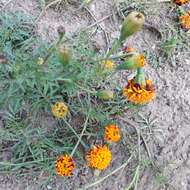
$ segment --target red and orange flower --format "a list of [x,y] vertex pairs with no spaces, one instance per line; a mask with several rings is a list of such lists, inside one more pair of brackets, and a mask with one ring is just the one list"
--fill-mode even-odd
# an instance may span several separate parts
[[71,157],[70,156],[66,154],[67,155],[63,155],[59,156],[55,163],[55,171],[58,176],[69,176],[71,175],[74,168],[74,163]]
[[146,80],[146,84],[144,86],[137,83],[135,83],[135,79],[131,79],[133,80],[129,80],[127,85],[123,90],[123,96],[125,97],[131,102],[135,104],[145,104],[151,101],[155,96],[155,91],[153,86],[151,80]]

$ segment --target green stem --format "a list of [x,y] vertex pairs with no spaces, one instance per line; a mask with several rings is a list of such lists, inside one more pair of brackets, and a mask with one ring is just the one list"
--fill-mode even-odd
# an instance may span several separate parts
[[84,91],[86,91],[88,93],[95,95],[97,94],[97,91],[93,91],[85,88],[77,84],[77,87]]
[[137,75],[135,77],[135,83],[139,84],[140,85],[145,85],[146,84],[144,71],[143,68],[138,68],[137,71]]
[[118,39],[116,39],[113,44],[112,48],[111,48],[106,56],[106,58],[110,57],[110,55],[111,55],[120,47],[121,47],[122,44],[121,43]]
[[135,52],[130,52],[132,53],[127,53],[120,55],[106,57],[95,60],[94,62],[99,62],[109,59],[113,60],[116,59],[126,58],[127,56],[131,56],[137,53]]
[[133,179],[129,185],[125,190],[130,190],[135,184],[139,177],[140,166],[139,164],[136,168],[135,173]]
[[59,38],[55,44],[54,44],[49,48],[47,53],[44,59],[44,63],[42,64],[45,64],[48,60],[50,56],[51,56],[55,49],[59,47],[63,39],[64,35],[60,35]]
[[63,120],[67,126],[68,126],[78,139],[78,140],[86,150],[87,149],[89,148],[84,142],[74,129],[64,118]]
[[84,124],[83,130],[82,131],[75,146],[70,156],[73,157],[74,154],[77,149],[79,144],[82,142],[82,138],[87,127],[89,116],[90,115],[88,115]]

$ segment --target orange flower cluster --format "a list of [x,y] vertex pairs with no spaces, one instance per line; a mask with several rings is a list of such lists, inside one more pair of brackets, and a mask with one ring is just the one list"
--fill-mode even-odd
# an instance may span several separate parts
[[87,164],[91,167],[99,170],[103,170],[107,168],[110,163],[112,156],[112,155],[109,149],[106,145],[102,146],[98,145],[100,146],[93,146],[89,151],[86,156]]
[[[189,30],[190,28],[190,9],[189,11],[185,13],[185,12],[181,7],[180,12],[184,13],[183,14],[179,16],[179,21],[183,29],[185,29]],[[189,0],[173,0],[173,1],[176,5],[181,6],[189,2]]]
[[[137,53],[133,48],[129,47],[123,49],[123,54],[113,57],[107,57],[110,58],[101,62],[100,69],[104,71],[111,71],[115,68],[115,71],[128,70],[136,70],[137,74],[134,79],[128,81],[127,86],[123,90],[123,96],[127,98],[130,102],[137,104],[144,104],[150,102],[155,96],[155,91],[150,80],[145,80],[145,75],[143,69],[145,65],[145,58],[144,54]],[[121,135],[119,127],[116,124],[110,123],[105,126],[104,131],[104,140],[105,144],[101,145],[95,145],[86,152],[85,158],[88,166],[94,169],[100,170],[104,170],[108,167],[110,163],[112,158],[112,154],[109,148],[110,143],[114,143],[119,141],[121,139]],[[138,12],[134,11],[126,18],[122,27],[121,33],[119,41],[114,47],[115,50],[117,44],[118,45],[123,44],[127,37],[140,30],[144,23],[145,19],[143,14]],[[58,176],[70,176],[74,169],[75,165],[71,157],[72,157],[73,153],[72,152],[70,157],[68,154],[62,155],[56,160],[55,165],[55,171]],[[51,107],[52,114],[57,118],[62,118],[66,116],[68,112],[68,108],[64,102],[59,101],[54,104]],[[92,91],[93,97],[94,95],[103,101],[111,100],[116,97],[114,95],[114,91],[112,91],[107,89],[103,90],[101,89],[97,92]],[[110,59],[115,59],[117,58],[124,63],[115,66],[114,62]],[[66,55],[64,55],[64,64],[66,61]],[[128,53],[133,52],[133,53],[125,55],[126,51]],[[108,55],[112,53],[112,48],[108,54]]]
[[143,86],[139,84],[135,83],[135,79],[131,79],[133,80],[129,80],[127,85],[123,90],[123,96],[128,98],[129,101],[136,104],[145,104],[151,101],[155,96],[155,91],[152,85],[152,84],[151,80],[146,80],[146,84],[147,85]]
[[189,30],[190,28],[190,10],[185,14],[180,16],[179,18],[182,28],[187,29]]
[[[92,168],[100,170],[102,170],[106,169],[109,165],[111,161],[112,157],[111,151],[110,151],[108,146],[106,145],[95,145],[97,146],[93,146],[86,154],[86,157],[87,165]],[[66,154],[64,155],[59,156],[55,163],[55,171],[58,176],[69,176],[71,175],[75,165],[72,159],[69,155]],[[105,126],[104,134],[104,138],[108,143],[117,142],[121,139],[119,127],[115,124],[109,124]]]
[[58,176],[70,176],[74,168],[74,164],[72,158],[68,155],[61,155],[61,157],[60,155],[56,161],[55,165],[55,169],[56,173]]

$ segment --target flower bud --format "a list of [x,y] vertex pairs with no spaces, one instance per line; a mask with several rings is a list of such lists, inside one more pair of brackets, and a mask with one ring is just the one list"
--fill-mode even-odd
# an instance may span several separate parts
[[125,62],[117,66],[117,70],[131,70],[139,68],[144,67],[145,63],[145,59],[143,54],[136,54],[124,61]]
[[65,47],[60,47],[58,50],[58,56],[59,60],[62,65],[66,65],[69,64],[69,63],[71,59],[71,54],[70,50]]
[[145,21],[145,17],[142,13],[135,11],[134,11],[130,13],[129,14],[124,20],[121,30],[120,38],[120,42],[122,42],[128,37],[141,29]]
[[102,100],[110,100],[114,98],[114,92],[110,90],[99,90],[101,91],[97,92],[97,96]]
[[57,31],[60,37],[62,38],[65,34],[65,28],[63,26],[59,26],[57,29]]

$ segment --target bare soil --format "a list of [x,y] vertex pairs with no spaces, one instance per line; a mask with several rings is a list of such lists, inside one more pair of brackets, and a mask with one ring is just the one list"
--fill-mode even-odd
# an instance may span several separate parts
[[[147,143],[150,148],[152,158],[162,171],[163,176],[155,176],[157,175],[153,168],[149,167],[143,171],[138,188],[138,190],[190,190],[190,115],[190,52],[181,53],[180,49],[173,56],[162,60],[159,67],[155,67],[155,64],[150,60],[146,67],[146,71],[149,77],[153,80],[157,90],[157,96],[155,100],[140,111],[141,115],[147,117],[151,112],[151,117],[156,119],[156,128],[152,131],[153,137]],[[68,34],[76,32],[96,22],[87,10],[77,10],[78,3],[73,5],[61,8],[57,8],[48,9],[44,15],[37,22],[37,31],[44,39],[53,40],[57,34],[56,30],[59,25],[63,25],[66,29]],[[129,39],[127,43],[142,53],[147,50],[158,56],[160,52],[158,48],[161,40],[158,32],[146,26],[143,30]],[[101,48],[106,49],[108,43],[118,34],[121,18],[111,16],[107,19],[103,20],[100,24],[103,29],[99,27],[93,40],[96,46]],[[176,23],[175,16],[172,11],[173,7],[166,4],[158,5],[148,17],[147,15],[147,24],[151,24],[158,29],[165,28],[171,24]],[[112,176],[99,185],[90,189],[105,190],[125,190],[129,179],[128,174],[132,170],[129,166],[130,169],[126,168]],[[39,179],[23,179],[22,182],[12,176],[2,176],[0,179],[0,189],[7,190],[38,189],[34,184]],[[89,9],[96,19],[99,20],[111,14],[116,10],[113,7],[113,2],[109,0],[95,0],[89,7]],[[13,10],[17,9],[37,18],[40,13],[39,3],[34,0],[15,0],[7,7]],[[71,190],[92,180],[93,174],[85,167],[72,177],[73,183],[69,185]],[[119,166],[125,160],[126,155],[121,151],[117,151],[124,146],[116,145],[112,148],[116,156],[110,167],[110,170]],[[60,179],[54,179],[51,185],[47,186],[47,189],[65,189],[64,184]],[[120,83],[124,83],[132,75],[124,76]],[[78,175],[85,177],[80,177],[80,182]],[[110,172],[106,171],[103,175]],[[107,35],[107,42],[105,36],[105,35]]]

